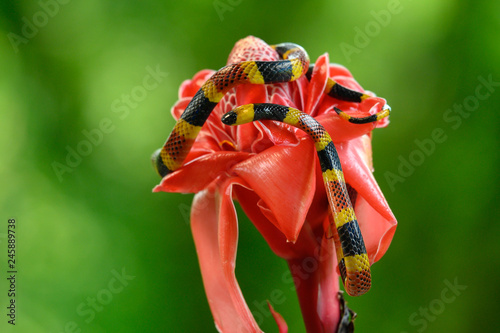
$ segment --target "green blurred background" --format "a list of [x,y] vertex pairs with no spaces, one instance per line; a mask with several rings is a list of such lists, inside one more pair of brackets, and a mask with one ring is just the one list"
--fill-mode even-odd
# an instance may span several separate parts
[[[346,300],[358,314],[357,329],[361,332],[495,332],[499,303],[499,198],[498,107],[500,103],[500,1],[405,0],[364,1],[271,1],[227,0],[205,1],[96,1],[45,0],[0,2],[0,169],[1,179],[0,268],[1,332],[172,332],[216,332],[205,296],[187,218],[192,195],[150,193],[159,178],[151,168],[150,153],[163,144],[175,122],[169,115],[181,82],[203,68],[222,68],[235,41],[252,34],[272,44],[290,40],[305,47],[312,60],[329,51],[331,61],[346,65],[363,87],[385,97],[393,108],[390,127],[374,131],[375,175],[399,223],[392,245],[384,258],[373,267],[373,288],[366,296]],[[261,306],[275,288],[284,291],[286,301],[275,306],[295,333],[305,331],[295,294],[281,279],[288,266],[273,254],[248,220],[241,215],[237,275],[246,299],[266,332],[277,332],[276,324]],[[6,234],[8,217],[17,219],[17,326],[7,325]],[[71,148],[89,152],[79,160],[73,157],[72,167],[55,172],[54,165],[64,165]],[[162,72],[154,89],[139,89],[151,69]],[[127,105],[122,96],[147,92]],[[85,133],[94,133],[95,144],[84,146]],[[441,133],[438,142],[430,145],[435,130]],[[450,292],[448,283],[466,286]],[[100,299],[93,311],[90,301]],[[115,275],[126,275],[120,283]]]

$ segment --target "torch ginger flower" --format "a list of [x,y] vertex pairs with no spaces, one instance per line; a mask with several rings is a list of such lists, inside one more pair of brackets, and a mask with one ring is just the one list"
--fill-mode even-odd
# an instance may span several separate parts
[[[164,177],[154,191],[195,193],[191,214],[191,225],[207,297],[217,328],[220,332],[262,332],[243,297],[235,275],[235,266],[238,236],[238,222],[233,200],[237,200],[249,218],[265,239],[275,254],[287,260],[297,291],[307,332],[336,332],[340,321],[339,283],[334,242],[324,225],[329,225],[327,197],[313,141],[304,132],[285,124],[269,121],[256,122],[233,127],[224,125],[220,120],[222,115],[241,105],[253,103],[275,103],[299,109],[312,116],[323,125],[333,140],[342,164],[345,179],[364,240],[370,263],[378,261],[388,249],[396,227],[396,221],[372,173],[371,132],[374,128],[388,126],[387,118],[374,123],[362,124],[351,124],[337,115],[334,106],[354,117],[363,117],[377,113],[386,105],[385,100],[374,96],[357,103],[338,100],[323,94],[328,77],[353,90],[364,92],[345,67],[329,63],[328,53],[317,58],[310,80],[304,76],[293,82],[264,85],[244,84],[230,90],[212,112],[200,132],[182,167]],[[275,50],[258,38],[247,37],[236,44],[228,59],[228,64],[249,60],[273,61],[280,60]],[[203,69],[190,80],[183,82],[179,90],[179,99],[172,109],[173,118],[178,119],[200,87],[215,71]],[[288,332],[285,320],[271,308],[271,312],[278,324],[280,332]]]

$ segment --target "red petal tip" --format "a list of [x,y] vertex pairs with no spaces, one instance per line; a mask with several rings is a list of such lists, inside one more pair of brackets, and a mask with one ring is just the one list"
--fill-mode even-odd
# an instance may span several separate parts
[[288,327],[285,320],[284,319],[278,312],[276,312],[269,301],[267,301],[268,305],[269,308],[277,324],[279,329],[279,333],[288,333]]

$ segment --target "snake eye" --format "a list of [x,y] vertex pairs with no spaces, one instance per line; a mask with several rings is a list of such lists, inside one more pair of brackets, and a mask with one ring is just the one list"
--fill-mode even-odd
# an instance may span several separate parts
[[166,176],[169,172],[168,168],[165,166],[161,158],[161,148],[152,153],[151,160],[153,167],[160,176],[162,177]]

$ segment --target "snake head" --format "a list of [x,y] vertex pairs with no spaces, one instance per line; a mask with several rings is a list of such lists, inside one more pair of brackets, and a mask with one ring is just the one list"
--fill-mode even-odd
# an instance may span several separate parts
[[239,125],[248,123],[254,121],[254,104],[247,104],[238,107],[223,115],[221,119],[222,122],[227,125]]

